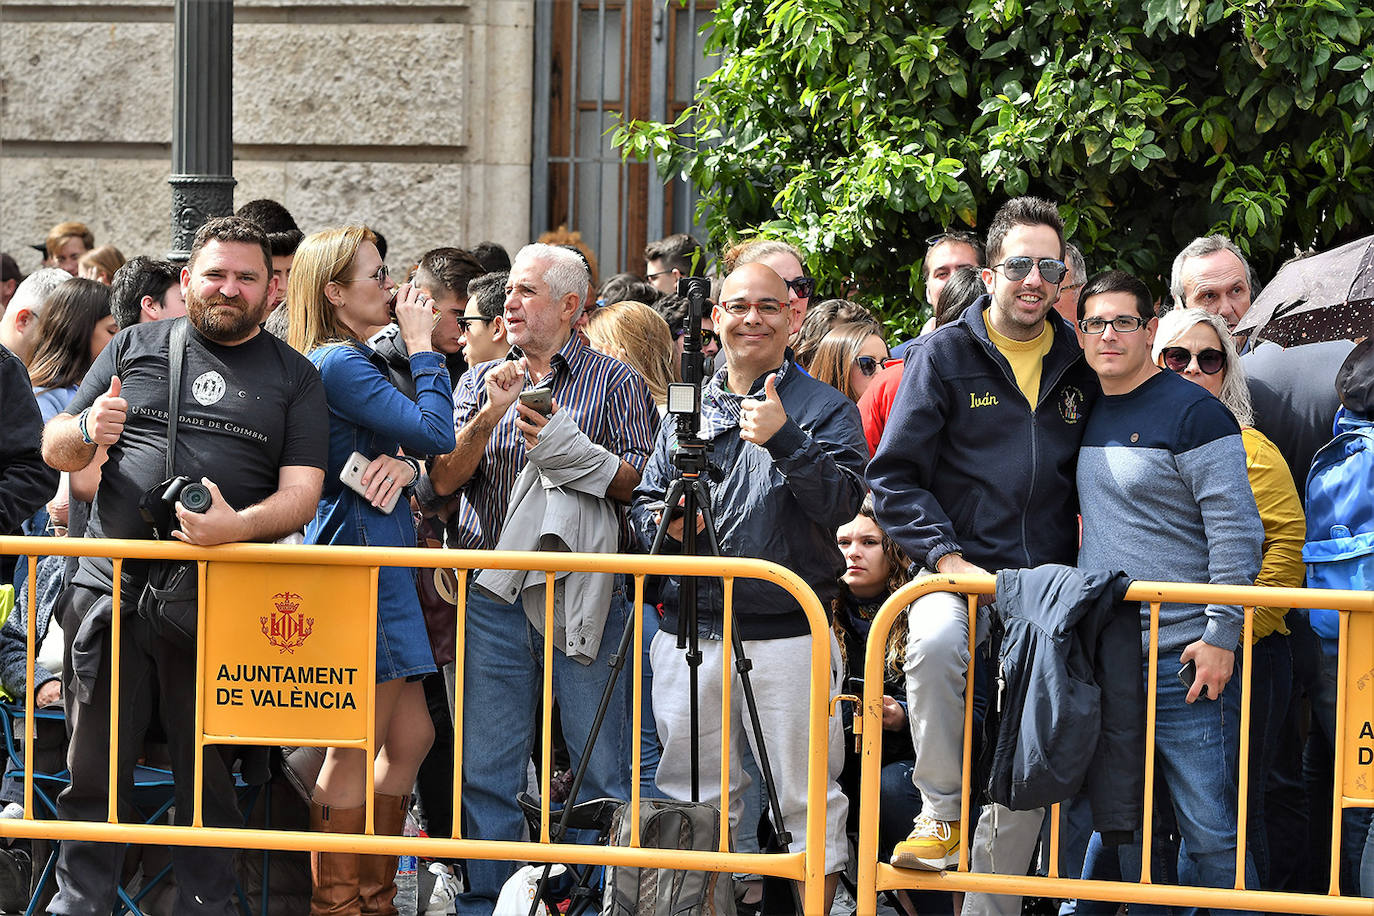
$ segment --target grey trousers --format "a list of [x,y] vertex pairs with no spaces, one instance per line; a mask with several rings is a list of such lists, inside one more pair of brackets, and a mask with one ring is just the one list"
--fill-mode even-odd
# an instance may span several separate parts
[[[175,785],[175,823],[191,824],[193,801],[196,652],[156,636],[136,614],[125,615],[120,652],[119,816],[122,822],[141,823],[144,819],[134,803],[133,774],[156,703],[167,739]],[[105,821],[108,808],[108,764],[111,747],[109,711],[111,678],[108,641],[90,703],[78,703],[69,664],[64,672],[64,698],[70,733],[68,762],[72,783],[58,796],[58,816],[70,820]],[[112,911],[125,857],[123,844],[63,841],[56,867],[58,891],[49,908],[50,913],[80,916]],[[179,889],[175,913],[202,916],[234,915],[234,851],[221,848],[170,846],[170,854]],[[204,757],[204,823],[208,826],[243,826],[229,764],[235,748],[206,747]],[[80,620],[108,595],[76,585],[69,587],[58,603],[68,657]]]
[[[932,593],[917,600],[908,611],[909,627],[905,668],[909,719],[915,750],[913,782],[922,795],[922,812],[938,820],[958,822],[960,815],[963,750],[964,696],[970,662],[967,597],[950,593]],[[1043,809],[1012,811],[1000,805],[985,805],[970,848],[970,868],[976,872],[1018,875],[1027,874],[1043,818]],[[963,916],[1017,916],[1021,911],[1020,897],[983,894],[966,894]],[[976,642],[979,646],[987,640],[989,613],[986,607],[978,609]]]

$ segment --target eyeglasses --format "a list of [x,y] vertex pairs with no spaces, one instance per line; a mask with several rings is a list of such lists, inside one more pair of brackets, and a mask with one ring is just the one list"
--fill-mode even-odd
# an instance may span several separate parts
[[480,322],[485,323],[491,321],[492,319],[480,316],[460,316],[455,319],[460,328],[465,332],[470,329],[470,323],[475,322]]
[[367,280],[372,280],[377,283],[379,287],[385,287],[386,282],[389,277],[389,269],[386,264],[382,264],[374,274],[362,277],[341,279],[335,282],[344,283],[348,283],[361,282]]
[[756,309],[761,316],[768,317],[778,316],[787,306],[774,300],[751,301],[732,301],[720,303],[721,308],[730,314],[737,317],[746,317],[751,309]]
[[804,276],[799,277],[785,281],[788,288],[795,293],[798,298],[805,299],[809,299],[815,291],[815,278]]
[[661,271],[648,273],[645,278],[651,282],[657,278],[674,273],[678,269],[674,268]]
[[1000,264],[994,265],[993,269],[1001,269],[1009,281],[1020,281],[1027,277],[1034,268],[1038,268],[1040,275],[1047,283],[1058,284],[1067,273],[1067,266],[1062,260],[1051,258],[1041,258],[1037,259],[1027,256],[1015,256],[1005,260]]
[[1171,346],[1163,348],[1161,355],[1167,368],[1177,373],[1184,373],[1195,357],[1199,368],[1204,374],[1213,375],[1221,371],[1226,365],[1226,354],[1221,350],[1214,348],[1207,348],[1195,353],[1183,346]]
[[1084,334],[1093,335],[1102,335],[1109,324],[1118,333],[1129,333],[1138,330],[1146,324],[1148,320],[1138,316],[1122,315],[1109,320],[1098,317],[1084,318],[1078,322],[1078,327]]
[[865,377],[871,377],[882,367],[883,361],[871,356],[857,356],[854,363]]
[[[710,329],[700,328],[700,346],[704,348],[714,343],[718,344],[720,339],[717,333]],[[688,329],[684,327],[676,332],[675,337],[682,338],[686,336]]]

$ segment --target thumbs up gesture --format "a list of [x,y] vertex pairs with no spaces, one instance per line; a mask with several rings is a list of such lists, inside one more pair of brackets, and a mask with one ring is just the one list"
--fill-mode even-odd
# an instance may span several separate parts
[[740,428],[741,439],[762,446],[787,422],[787,415],[776,389],[776,374],[770,374],[765,381],[763,400],[748,397],[742,401]]
[[118,376],[112,376],[110,385],[106,392],[95,399],[86,418],[86,427],[88,435],[99,445],[105,446],[112,445],[118,440],[123,431],[128,409],[128,402],[121,395],[121,382]]

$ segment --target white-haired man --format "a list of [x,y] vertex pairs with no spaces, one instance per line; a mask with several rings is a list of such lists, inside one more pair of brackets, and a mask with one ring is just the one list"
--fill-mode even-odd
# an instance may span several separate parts
[[19,284],[0,319],[0,344],[16,355],[26,365],[30,362],[38,342],[37,327],[43,304],[47,294],[62,283],[72,279],[72,275],[58,268],[45,268],[36,271]]
[[[455,392],[456,449],[433,463],[429,477],[439,495],[460,491],[462,544],[508,550],[529,530],[536,540],[545,529],[538,518],[503,531],[517,481],[528,462],[542,472],[553,457],[574,455],[595,469],[566,486],[610,507],[610,548],[630,546],[624,511],[651,452],[659,418],[646,382],[622,363],[591,349],[572,329],[590,278],[580,255],[567,249],[534,243],[518,252],[507,280],[504,316],[512,348],[504,358],[474,365],[464,374]],[[577,764],[610,673],[607,663],[630,611],[623,576],[615,576],[606,601],[593,608],[569,586],[563,595],[564,629],[542,634],[543,599],[531,613],[521,607],[523,590],[495,595],[484,576],[467,594],[464,697],[464,837],[519,841],[526,827],[515,797],[524,787],[534,740],[545,635],[555,640],[552,676],[563,732]],[[629,797],[630,709],[626,677],[620,679],[592,753],[580,797]],[[468,891],[458,903],[462,913],[490,914],[514,863],[470,860]],[[553,411],[546,415],[516,399],[531,387],[550,391]],[[574,625],[574,605],[587,612],[586,625]]]

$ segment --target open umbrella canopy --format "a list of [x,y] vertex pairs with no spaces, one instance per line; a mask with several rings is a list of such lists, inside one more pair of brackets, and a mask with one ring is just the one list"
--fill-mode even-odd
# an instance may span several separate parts
[[1369,236],[1319,254],[1285,264],[1256,299],[1235,328],[1235,335],[1250,333],[1254,339],[1270,340],[1284,347],[1316,342],[1344,339],[1355,340],[1369,335],[1374,328],[1374,236]]

